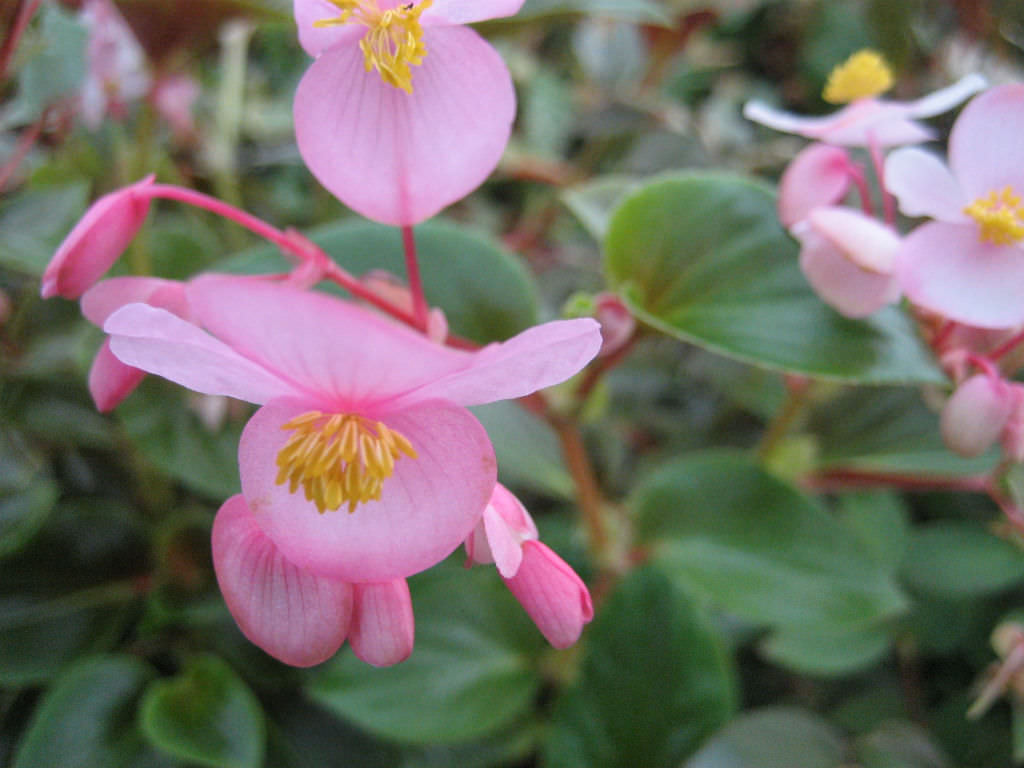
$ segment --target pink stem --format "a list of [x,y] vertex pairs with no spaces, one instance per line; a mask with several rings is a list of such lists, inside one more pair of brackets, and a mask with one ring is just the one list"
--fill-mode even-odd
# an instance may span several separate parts
[[879,146],[873,135],[869,133],[868,140],[868,149],[871,156],[873,165],[883,200],[883,207],[885,222],[890,225],[894,225],[896,219],[895,202],[893,197],[888,191],[885,185],[884,160]]
[[860,166],[852,162],[847,162],[846,167],[846,171],[856,187],[860,196],[864,213],[869,216],[874,216],[874,208],[864,172]]
[[1002,378],[998,369],[989,358],[973,354],[969,354],[966,359],[985,374],[991,378],[998,379]]
[[428,307],[423,288],[417,257],[413,228],[409,226],[402,226],[402,234],[407,278],[413,302],[413,312],[417,327],[425,333],[428,327]]
[[1024,331],[1021,331],[999,346],[987,355],[990,360],[997,361],[1024,341]]
[[4,80],[7,68],[12,58],[20,38],[32,17],[43,0],[29,0],[23,3],[9,31],[7,38],[0,49],[0,83]]
[[931,341],[931,345],[934,350],[941,350],[942,347],[952,334],[958,325],[955,321],[947,320],[942,326]]

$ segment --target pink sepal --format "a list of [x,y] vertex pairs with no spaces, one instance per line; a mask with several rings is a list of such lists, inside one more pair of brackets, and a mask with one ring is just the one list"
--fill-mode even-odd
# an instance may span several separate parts
[[815,208],[840,203],[848,191],[851,181],[849,153],[845,149],[820,143],[810,145],[797,154],[787,167],[780,181],[778,203],[779,219],[787,229],[802,220]]
[[122,363],[110,350],[110,341],[106,338],[96,354],[88,376],[88,388],[98,411],[107,412],[119,405],[138,385],[146,375],[144,371]]
[[370,665],[380,667],[394,665],[406,659],[412,652],[414,641],[414,620],[410,594],[405,579],[397,579],[389,582],[354,584],[354,609],[349,642],[356,656]]
[[511,578],[516,574],[522,562],[522,548],[524,541],[538,539],[538,531],[530,515],[518,499],[501,484],[496,484],[490,500],[480,521],[466,540],[467,566],[473,563],[494,563],[502,577]]

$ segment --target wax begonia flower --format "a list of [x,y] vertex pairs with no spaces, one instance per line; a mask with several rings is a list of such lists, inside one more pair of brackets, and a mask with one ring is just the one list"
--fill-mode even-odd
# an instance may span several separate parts
[[833,205],[841,201],[848,192],[851,182],[851,162],[848,152],[842,148],[820,143],[814,143],[806,147],[794,157],[785,170],[779,184],[778,209],[780,221],[788,229],[807,217],[814,208]]
[[142,98],[149,89],[150,80],[143,51],[134,34],[111,0],[85,0],[81,17],[88,31],[88,41],[86,55],[86,75],[80,94],[82,118],[86,125],[93,129],[98,128],[106,114],[122,117],[128,103]]
[[1024,84],[995,87],[969,102],[953,125],[948,147],[948,168],[938,157],[914,147],[895,151],[886,161],[887,188],[898,198],[901,211],[911,216],[925,216],[935,219],[914,229],[905,239],[899,255],[897,273],[903,291],[912,301],[934,312],[960,322],[986,328],[1007,328],[1024,323],[1024,202],[1024,134],[1018,129],[1024,119]]
[[995,376],[983,373],[974,375],[961,384],[947,401],[942,410],[940,422],[941,431],[945,444],[960,456],[971,457],[981,455],[993,445],[1003,432],[1014,408],[1016,395],[1010,384]]
[[893,273],[895,256],[900,246],[900,240],[894,231],[859,211],[840,207],[824,206],[813,209],[805,219],[792,228],[792,233],[801,242],[800,259],[801,269],[818,295],[842,314],[855,318],[867,316],[899,298],[899,289]]
[[536,525],[522,503],[502,485],[497,484],[478,525],[466,540],[467,563],[494,563],[503,580],[548,641],[556,648],[567,648],[577,641],[584,625],[593,618],[593,606],[589,592],[579,576],[551,549],[539,541]]
[[515,14],[524,0],[420,0],[408,3],[397,0],[295,0],[294,9],[302,47],[316,58],[297,88],[294,105],[296,139],[301,155],[315,177],[341,201],[364,216],[391,225],[408,226],[428,218],[481,184],[499,162],[509,137],[515,113],[515,94],[509,71],[493,46],[463,24]]
[[834,145],[891,147],[922,142],[933,138],[933,131],[917,121],[946,112],[985,87],[985,79],[978,75],[968,75],[956,83],[917,100],[904,102],[877,98],[892,85],[892,75],[883,59],[873,51],[860,51],[835,69],[828,79],[823,97],[828,101],[847,105],[834,113],[821,117],[807,117],[778,110],[758,101],[748,102],[744,107],[744,115],[750,120],[778,130]]
[[77,298],[95,283],[119,258],[142,225],[149,210],[151,198],[145,190],[153,184],[154,177],[150,176],[136,183],[119,189],[96,200],[59,246],[43,274],[41,292],[43,299],[58,295],[67,298]]

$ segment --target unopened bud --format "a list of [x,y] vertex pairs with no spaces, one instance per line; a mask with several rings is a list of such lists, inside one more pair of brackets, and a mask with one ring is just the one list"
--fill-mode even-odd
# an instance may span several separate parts
[[594,297],[594,315],[600,324],[602,337],[602,345],[598,355],[603,357],[616,353],[624,347],[632,337],[636,327],[636,322],[630,310],[621,297],[616,294],[608,292],[603,292]]
[[1005,381],[987,374],[976,374],[959,386],[943,407],[940,425],[944,441],[951,450],[964,457],[980,456],[999,438],[1010,416],[1014,403],[1014,395],[1011,388]]

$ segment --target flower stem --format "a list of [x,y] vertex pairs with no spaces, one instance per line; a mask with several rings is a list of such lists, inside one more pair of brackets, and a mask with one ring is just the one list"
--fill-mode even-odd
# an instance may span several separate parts
[[424,292],[419,268],[413,230],[412,226],[402,226],[402,235],[407,278],[413,303],[413,311],[416,327],[425,332],[428,327],[428,315],[429,311]]
[[1024,330],[1013,336],[1008,340],[989,353],[987,357],[994,362],[996,362],[1024,341]]
[[895,224],[896,216],[894,197],[888,191],[885,185],[884,160],[881,150],[874,136],[869,134],[868,148],[872,161],[882,199],[885,223],[891,226]]
[[5,79],[6,71],[22,34],[43,0],[29,0],[23,2],[8,32],[7,37],[0,49],[0,83]]
[[766,461],[803,411],[808,401],[808,394],[811,388],[809,380],[793,376],[786,376],[787,397],[776,413],[762,437],[756,449],[756,455],[762,461]]
[[576,487],[577,499],[587,533],[591,551],[599,562],[603,562],[608,552],[609,540],[603,516],[604,502],[578,427],[570,421],[560,418],[554,418],[550,420],[559,438],[568,469]]

